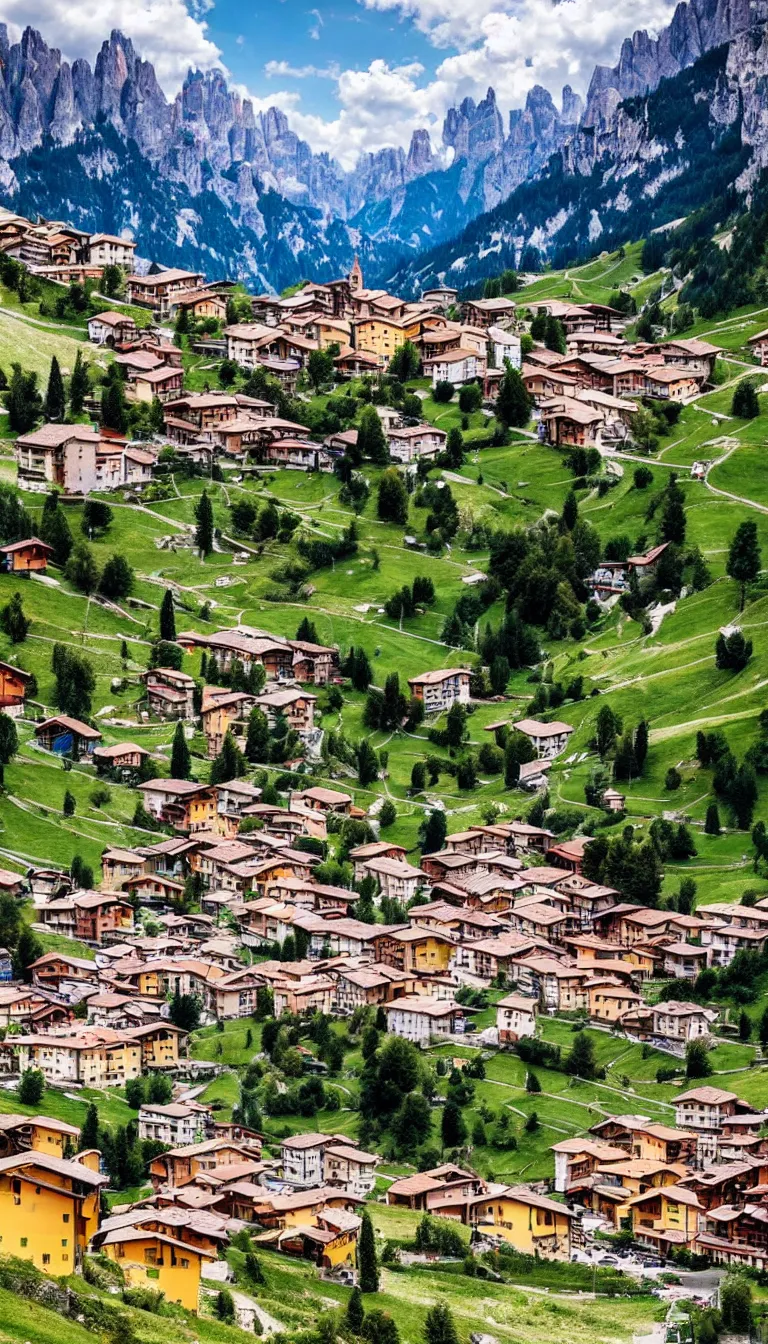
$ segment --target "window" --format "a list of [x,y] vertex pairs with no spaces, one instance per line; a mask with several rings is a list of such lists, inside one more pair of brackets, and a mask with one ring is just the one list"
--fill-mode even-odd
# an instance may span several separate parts
[[28,1238],[23,1236],[20,1240],[20,1245],[22,1248],[26,1248],[28,1244]]
[[50,1265],[50,1254],[44,1252],[42,1256],[42,1261],[43,1265]]

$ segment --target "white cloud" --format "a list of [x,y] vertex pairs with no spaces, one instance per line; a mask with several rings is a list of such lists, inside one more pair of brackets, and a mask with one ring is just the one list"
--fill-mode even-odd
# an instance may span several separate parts
[[309,28],[308,33],[311,39],[318,41],[320,40],[321,30],[324,26],[324,21],[322,15],[318,9],[312,9],[307,12],[314,19],[314,23]]
[[353,167],[359,154],[397,145],[407,145],[414,130],[425,126],[434,131],[436,124],[424,91],[419,84],[425,68],[417,63],[394,67],[381,60],[374,60],[366,71],[346,70],[337,77],[337,96],[341,107],[338,117],[331,121],[298,110],[291,115],[291,126],[317,150],[325,150],[337,157],[344,167]]
[[478,101],[492,85],[503,113],[522,105],[533,84],[542,84],[558,100],[564,83],[585,94],[595,64],[616,64],[622,42],[639,24],[655,32],[671,18],[675,0],[594,0],[361,0],[367,7],[397,12],[428,34],[432,43],[461,46],[461,53],[445,56],[430,80],[423,81],[424,69],[419,63],[394,67],[379,59],[366,70],[342,72],[337,79],[338,116],[330,121],[297,109],[291,116],[291,126],[317,150],[325,150],[337,157],[346,168],[353,165],[359,153],[396,145],[407,146],[414,129],[425,127],[431,131],[434,149],[440,149],[442,121],[448,109],[469,95]]
[[501,12],[513,13],[516,7],[515,0],[358,0],[365,8],[382,11],[398,11],[402,18],[412,20],[419,30],[428,35],[435,46],[455,46],[465,50],[482,36],[481,29],[482,21],[490,15]]
[[28,0],[5,0],[2,16],[16,38],[29,22],[33,22],[49,45],[58,47],[67,59],[84,57],[93,63],[96,53],[94,46],[115,27],[131,38],[138,53],[154,64],[159,81],[167,94],[173,97],[190,66],[205,69],[222,64],[220,50],[207,35],[207,25],[200,15],[213,4],[207,0],[195,0],[197,17],[190,13],[183,0],[81,0],[75,4],[62,0],[36,0],[33,16]]
[[338,65],[332,64],[324,67],[320,67],[310,64],[298,67],[292,65],[286,60],[271,60],[264,66],[264,72],[268,79],[276,77],[297,79],[316,78],[338,80],[340,73]]

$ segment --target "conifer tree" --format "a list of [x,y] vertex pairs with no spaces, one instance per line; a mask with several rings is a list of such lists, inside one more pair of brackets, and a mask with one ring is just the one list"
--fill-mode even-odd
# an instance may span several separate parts
[[64,385],[57,356],[53,355],[51,362],[49,376],[44,405],[44,411],[45,419],[50,422],[59,422],[64,419],[66,408],[66,403]]
[[237,745],[231,731],[228,730],[225,735],[220,753],[211,764],[210,779],[210,784],[221,784],[237,778],[245,773],[245,763],[244,758]]
[[176,641],[176,632],[175,613],[172,593],[170,589],[166,589],[160,608],[160,624],[159,631],[161,640],[172,642]]
[[196,544],[200,552],[205,556],[209,555],[213,549],[214,527],[213,510],[207,491],[203,490],[195,512],[197,526],[195,536]]
[[178,720],[174,734],[170,765],[170,778],[185,780],[189,779],[191,770],[191,754],[186,740],[183,723]]
[[70,409],[73,416],[79,416],[83,413],[85,399],[89,392],[89,381],[87,365],[83,359],[81,350],[78,349],[70,382]]
[[379,1290],[379,1274],[376,1253],[373,1225],[369,1214],[366,1209],[362,1215],[362,1220],[358,1242],[358,1271],[359,1285],[361,1293],[373,1293]]
[[348,1303],[345,1315],[345,1323],[352,1334],[358,1336],[361,1332],[365,1315],[361,1292],[359,1287],[356,1286],[353,1290]]

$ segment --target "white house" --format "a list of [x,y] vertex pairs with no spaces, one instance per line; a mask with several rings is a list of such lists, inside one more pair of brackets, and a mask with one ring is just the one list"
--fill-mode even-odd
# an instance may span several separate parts
[[522,365],[521,342],[519,336],[512,332],[507,331],[497,326],[489,327],[487,332],[488,348],[493,364],[497,369],[502,369],[507,361],[516,369],[520,369]]
[[551,759],[559,755],[567,746],[570,736],[574,730],[572,726],[560,721],[555,721],[548,723],[532,719],[523,719],[513,724],[513,728],[527,736],[542,759]]
[[446,432],[430,424],[422,423],[414,426],[399,428],[390,428],[388,432],[388,443],[390,456],[393,460],[408,464],[415,460],[434,457],[444,449],[447,437]]
[[453,1000],[438,999],[427,995],[406,995],[388,1004],[383,1005],[387,1020],[387,1033],[400,1036],[420,1046],[428,1046],[432,1037],[456,1034],[464,1031],[465,1010]]
[[88,335],[91,342],[98,345],[112,345],[126,343],[136,338],[138,329],[133,317],[114,310],[109,310],[92,316],[88,320]]
[[136,243],[130,240],[102,233],[98,233],[90,236],[88,244],[89,260],[90,265],[116,265],[129,268],[133,267]]
[[704,1085],[678,1095],[672,1100],[675,1107],[675,1123],[677,1127],[688,1130],[703,1131],[716,1131],[720,1129],[724,1119],[735,1114],[738,1107],[745,1112],[750,1112],[752,1108],[746,1102],[740,1102],[736,1094],[714,1086]]
[[716,1010],[705,1008],[697,1004],[683,1002],[667,1001],[654,1006],[652,1010],[653,1028],[654,1036],[662,1036],[671,1040],[687,1042],[696,1038],[709,1036],[713,1025],[718,1015]]
[[308,1132],[284,1139],[281,1143],[281,1153],[283,1172],[283,1180],[292,1185],[305,1188],[324,1185],[324,1154],[326,1147],[335,1141],[332,1135]]
[[324,1182],[327,1187],[343,1189],[346,1193],[359,1198],[365,1198],[374,1191],[376,1179],[376,1167],[381,1160],[379,1155],[366,1152],[358,1147],[354,1141],[346,1140],[342,1142],[331,1143],[324,1150]]
[[138,1135],[141,1140],[153,1140],[175,1147],[182,1147],[203,1141],[206,1137],[206,1119],[210,1113],[207,1107],[194,1103],[177,1103],[166,1104],[145,1103],[140,1107],[138,1115]]
[[446,669],[427,672],[416,677],[410,678],[408,682],[412,696],[423,701],[425,713],[437,713],[449,709],[456,702],[467,704],[470,699],[470,673],[464,669]]
[[509,994],[497,1002],[496,1022],[498,1033],[499,1044],[507,1044],[516,1042],[522,1037],[530,1037],[535,1034],[537,1003],[537,999],[517,994]]
[[371,858],[364,863],[365,875],[369,875],[377,879],[383,896],[407,903],[415,896],[419,888],[429,884],[428,875],[404,861],[384,856]]
[[425,375],[431,376],[433,388],[440,382],[447,382],[457,387],[484,377],[486,370],[486,360],[473,349],[459,347],[424,360],[423,364]]

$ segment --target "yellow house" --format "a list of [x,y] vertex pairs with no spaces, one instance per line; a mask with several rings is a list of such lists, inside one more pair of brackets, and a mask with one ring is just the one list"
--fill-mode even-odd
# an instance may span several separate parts
[[392,358],[395,351],[405,340],[405,329],[402,323],[385,317],[369,317],[356,322],[356,349],[372,353],[388,361]]
[[693,1191],[681,1185],[667,1185],[637,1196],[629,1201],[633,1233],[636,1238],[667,1249],[671,1247],[691,1247],[697,1235],[699,1214],[704,1209]]
[[508,1187],[500,1194],[482,1195],[470,1201],[468,1206],[471,1221],[482,1234],[501,1237],[521,1252],[568,1260],[571,1252],[571,1224],[576,1215],[562,1205],[523,1186]]
[[176,1065],[180,1057],[180,1043],[186,1041],[186,1033],[172,1023],[165,1021],[161,1023],[150,1023],[140,1027],[130,1029],[131,1039],[139,1043],[141,1051],[142,1067],[146,1069],[167,1068]]
[[630,1212],[629,1207],[631,1200],[652,1190],[667,1185],[674,1185],[688,1172],[684,1164],[672,1165],[659,1160],[630,1158],[622,1161],[599,1163],[596,1169],[601,1181],[607,1184],[615,1184],[617,1189],[623,1193],[623,1200],[616,1210],[617,1224],[623,1218],[628,1217]]
[[79,1141],[80,1129],[48,1116],[28,1116],[17,1114],[0,1115],[0,1157],[21,1151],[46,1153],[63,1159],[68,1142],[76,1147]]
[[29,1068],[40,1069],[49,1085],[60,1086],[72,1083],[93,1087],[118,1086],[140,1075],[142,1068],[142,1049],[140,1041],[131,1039],[129,1035],[107,1028],[83,1028],[81,1032],[69,1036],[37,1035],[10,1037],[0,1044],[0,1049],[11,1053],[20,1072]]
[[628,962],[635,966],[643,978],[652,978],[659,958],[652,951],[636,946],[627,950],[623,955],[623,960]]
[[455,950],[455,942],[450,936],[426,931],[423,927],[415,926],[380,935],[375,941],[375,959],[405,972],[422,972],[445,973]]
[[588,987],[588,1010],[590,1018],[603,1022],[614,1023],[618,1022],[624,1013],[639,1006],[643,1003],[642,997],[626,987],[610,984],[602,983]]
[[106,1234],[100,1245],[104,1253],[122,1267],[127,1285],[149,1287],[162,1291],[168,1301],[179,1304],[190,1311],[197,1312],[203,1260],[215,1260],[216,1256],[207,1250],[189,1245],[163,1233],[128,1227],[115,1229]]
[[312,1258],[319,1267],[332,1269],[344,1264],[354,1265],[358,1233],[362,1219],[344,1210],[333,1211],[326,1209],[313,1223],[297,1224],[288,1227],[278,1234],[276,1244],[280,1251],[306,1259]]
[[100,1189],[109,1179],[76,1160],[67,1160],[40,1153],[18,1153],[0,1160],[0,1254],[28,1259],[38,1268],[54,1276],[69,1275],[76,1269],[91,1237],[98,1229],[100,1206]]

